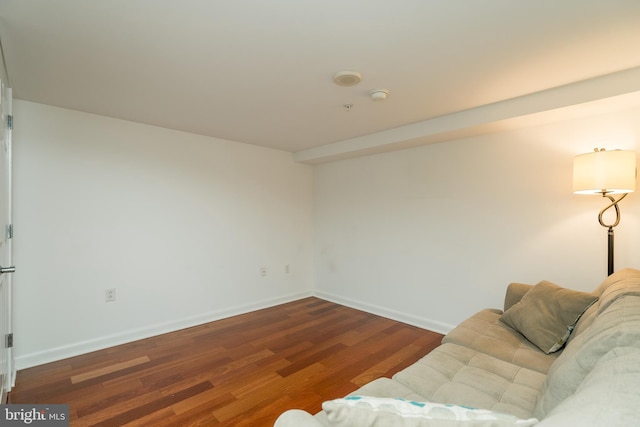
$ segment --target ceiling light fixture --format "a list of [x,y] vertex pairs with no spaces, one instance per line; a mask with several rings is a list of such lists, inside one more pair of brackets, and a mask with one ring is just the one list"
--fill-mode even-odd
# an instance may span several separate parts
[[385,89],[375,89],[377,90],[372,90],[370,93],[372,100],[377,101],[386,100],[389,94],[389,91]]
[[362,74],[358,72],[354,71],[340,71],[335,73],[333,79],[336,84],[342,86],[353,86],[359,83],[362,79]]

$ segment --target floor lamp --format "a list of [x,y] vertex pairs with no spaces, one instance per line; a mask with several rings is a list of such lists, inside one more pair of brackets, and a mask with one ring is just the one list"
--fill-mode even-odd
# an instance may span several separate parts
[[[609,199],[611,203],[599,212],[598,219],[600,224],[608,229],[608,276],[614,272],[614,227],[618,225],[620,220],[620,210],[618,204],[627,194],[635,191],[636,175],[636,153],[632,151],[618,150],[607,151],[603,149],[595,149],[594,152],[581,155],[574,157],[573,174],[573,191],[577,194],[599,194]],[[606,223],[603,218],[604,213],[613,206],[615,210],[615,220],[610,223]],[[617,200],[611,195],[622,194]]]

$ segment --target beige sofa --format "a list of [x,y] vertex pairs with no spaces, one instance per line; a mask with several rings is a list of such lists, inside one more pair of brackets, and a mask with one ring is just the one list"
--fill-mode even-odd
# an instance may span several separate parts
[[282,414],[275,423],[275,427],[368,426],[501,426],[505,425],[568,426],[640,426],[640,270],[626,269],[612,274],[592,293],[575,292],[544,281],[534,286],[514,283],[507,287],[504,310],[485,309],[466,320],[444,337],[441,345],[419,361],[389,378],[380,378],[364,386],[346,398],[325,402],[322,411],[314,416],[300,410],[290,410]]

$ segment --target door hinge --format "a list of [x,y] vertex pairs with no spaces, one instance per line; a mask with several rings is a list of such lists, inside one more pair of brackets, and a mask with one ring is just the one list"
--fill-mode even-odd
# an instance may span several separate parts
[[13,237],[13,224],[8,224],[7,227],[7,237],[8,239],[12,239]]
[[7,118],[7,125],[8,129],[13,130],[13,117],[12,115],[8,115]]
[[10,333],[5,336],[5,347],[8,348],[12,348],[13,346],[13,333]]

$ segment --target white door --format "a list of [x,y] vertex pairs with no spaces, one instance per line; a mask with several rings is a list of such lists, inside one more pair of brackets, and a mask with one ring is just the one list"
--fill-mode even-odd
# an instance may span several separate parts
[[0,89],[1,93],[0,100],[1,106],[0,143],[0,400],[0,404],[5,403],[7,394],[13,385],[13,361],[10,341],[11,325],[11,273],[13,269],[12,265],[11,248],[12,229],[11,222],[11,127],[11,89],[6,86],[4,81],[0,80]]

